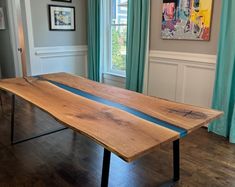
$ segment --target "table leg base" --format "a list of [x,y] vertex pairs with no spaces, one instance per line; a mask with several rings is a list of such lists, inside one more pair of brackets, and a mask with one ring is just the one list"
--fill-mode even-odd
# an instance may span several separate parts
[[106,149],[104,149],[103,161],[102,176],[101,183],[101,187],[108,187],[109,174],[110,166],[110,162],[111,152]]
[[178,139],[177,141],[176,139],[173,143],[173,181],[176,182],[180,180],[180,140]]

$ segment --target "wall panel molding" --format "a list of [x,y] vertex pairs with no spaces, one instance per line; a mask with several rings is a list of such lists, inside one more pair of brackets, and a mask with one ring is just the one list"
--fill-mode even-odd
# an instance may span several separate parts
[[[176,101],[200,106],[205,107],[210,107],[213,91],[215,75],[216,63],[216,56],[214,55],[197,54],[185,53],[181,53],[165,51],[150,51],[149,55],[148,82],[148,95],[153,96],[159,97]],[[125,86],[125,78],[117,76],[110,74],[103,74],[103,82],[107,84],[124,88]]]
[[183,53],[167,51],[150,51],[149,56],[149,73],[148,90],[148,94],[153,96],[160,97],[181,102],[197,105],[205,107],[210,107],[213,91],[215,75],[216,65],[216,55],[197,54],[191,53]]
[[215,55],[202,54],[194,53],[185,53],[179,52],[163,51],[151,50],[149,54],[150,61],[154,61],[158,59],[171,59],[175,61],[178,61],[190,63],[191,62],[201,64],[211,64],[213,67],[216,63],[217,56]]
[[87,46],[55,46],[53,47],[36,47],[32,50],[33,54],[34,64],[37,64],[37,69],[36,69],[31,73],[34,75],[52,73],[61,72],[65,72],[87,77]]
[[87,46],[57,46],[55,47],[38,47],[34,49],[35,51],[35,55],[40,57],[41,58],[46,58],[61,57],[72,56],[76,56],[87,55]]

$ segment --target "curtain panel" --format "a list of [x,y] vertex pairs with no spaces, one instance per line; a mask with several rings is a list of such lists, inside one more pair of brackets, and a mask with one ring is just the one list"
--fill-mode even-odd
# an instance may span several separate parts
[[148,36],[149,18],[150,4],[150,0],[128,0],[128,18],[127,41],[127,46],[126,69],[126,88],[130,90],[139,92],[143,92],[144,74],[144,70],[146,59],[146,52]]
[[101,43],[100,36],[100,25],[101,21],[100,14],[100,8],[101,4],[100,0],[88,0],[88,78],[95,81],[99,82],[100,80],[100,41]]
[[217,69],[213,100],[212,108],[224,111],[224,115],[220,119],[213,123],[209,126],[209,130],[219,135],[229,138],[230,142],[235,143],[235,33],[235,1],[231,0],[225,0],[221,2],[223,3],[222,9],[221,22],[220,37],[218,53]]

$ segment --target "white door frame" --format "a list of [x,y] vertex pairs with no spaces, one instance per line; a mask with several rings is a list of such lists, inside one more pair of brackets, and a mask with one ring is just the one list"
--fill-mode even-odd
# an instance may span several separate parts
[[41,71],[41,67],[40,64],[37,63],[37,60],[35,56],[35,49],[34,40],[33,25],[32,18],[31,5],[30,0],[21,0],[24,1],[25,6],[26,22],[26,26],[25,31],[26,29],[27,36],[25,35],[26,44],[27,50],[27,66],[28,76],[29,74],[31,76],[36,74],[33,72],[38,72],[39,68]]

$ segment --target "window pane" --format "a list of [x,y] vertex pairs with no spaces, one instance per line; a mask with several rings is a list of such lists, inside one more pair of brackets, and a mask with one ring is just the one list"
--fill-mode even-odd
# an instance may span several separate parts
[[127,25],[127,0],[112,0],[112,27],[111,25],[112,33],[112,40],[111,44],[112,44],[111,48],[112,54],[110,69],[115,72],[125,72],[126,68],[126,45]]
[[112,0],[112,24],[127,24],[127,0]]
[[112,62],[111,69],[117,71],[125,71],[126,69],[126,41],[127,27],[125,26],[113,26],[112,29]]

